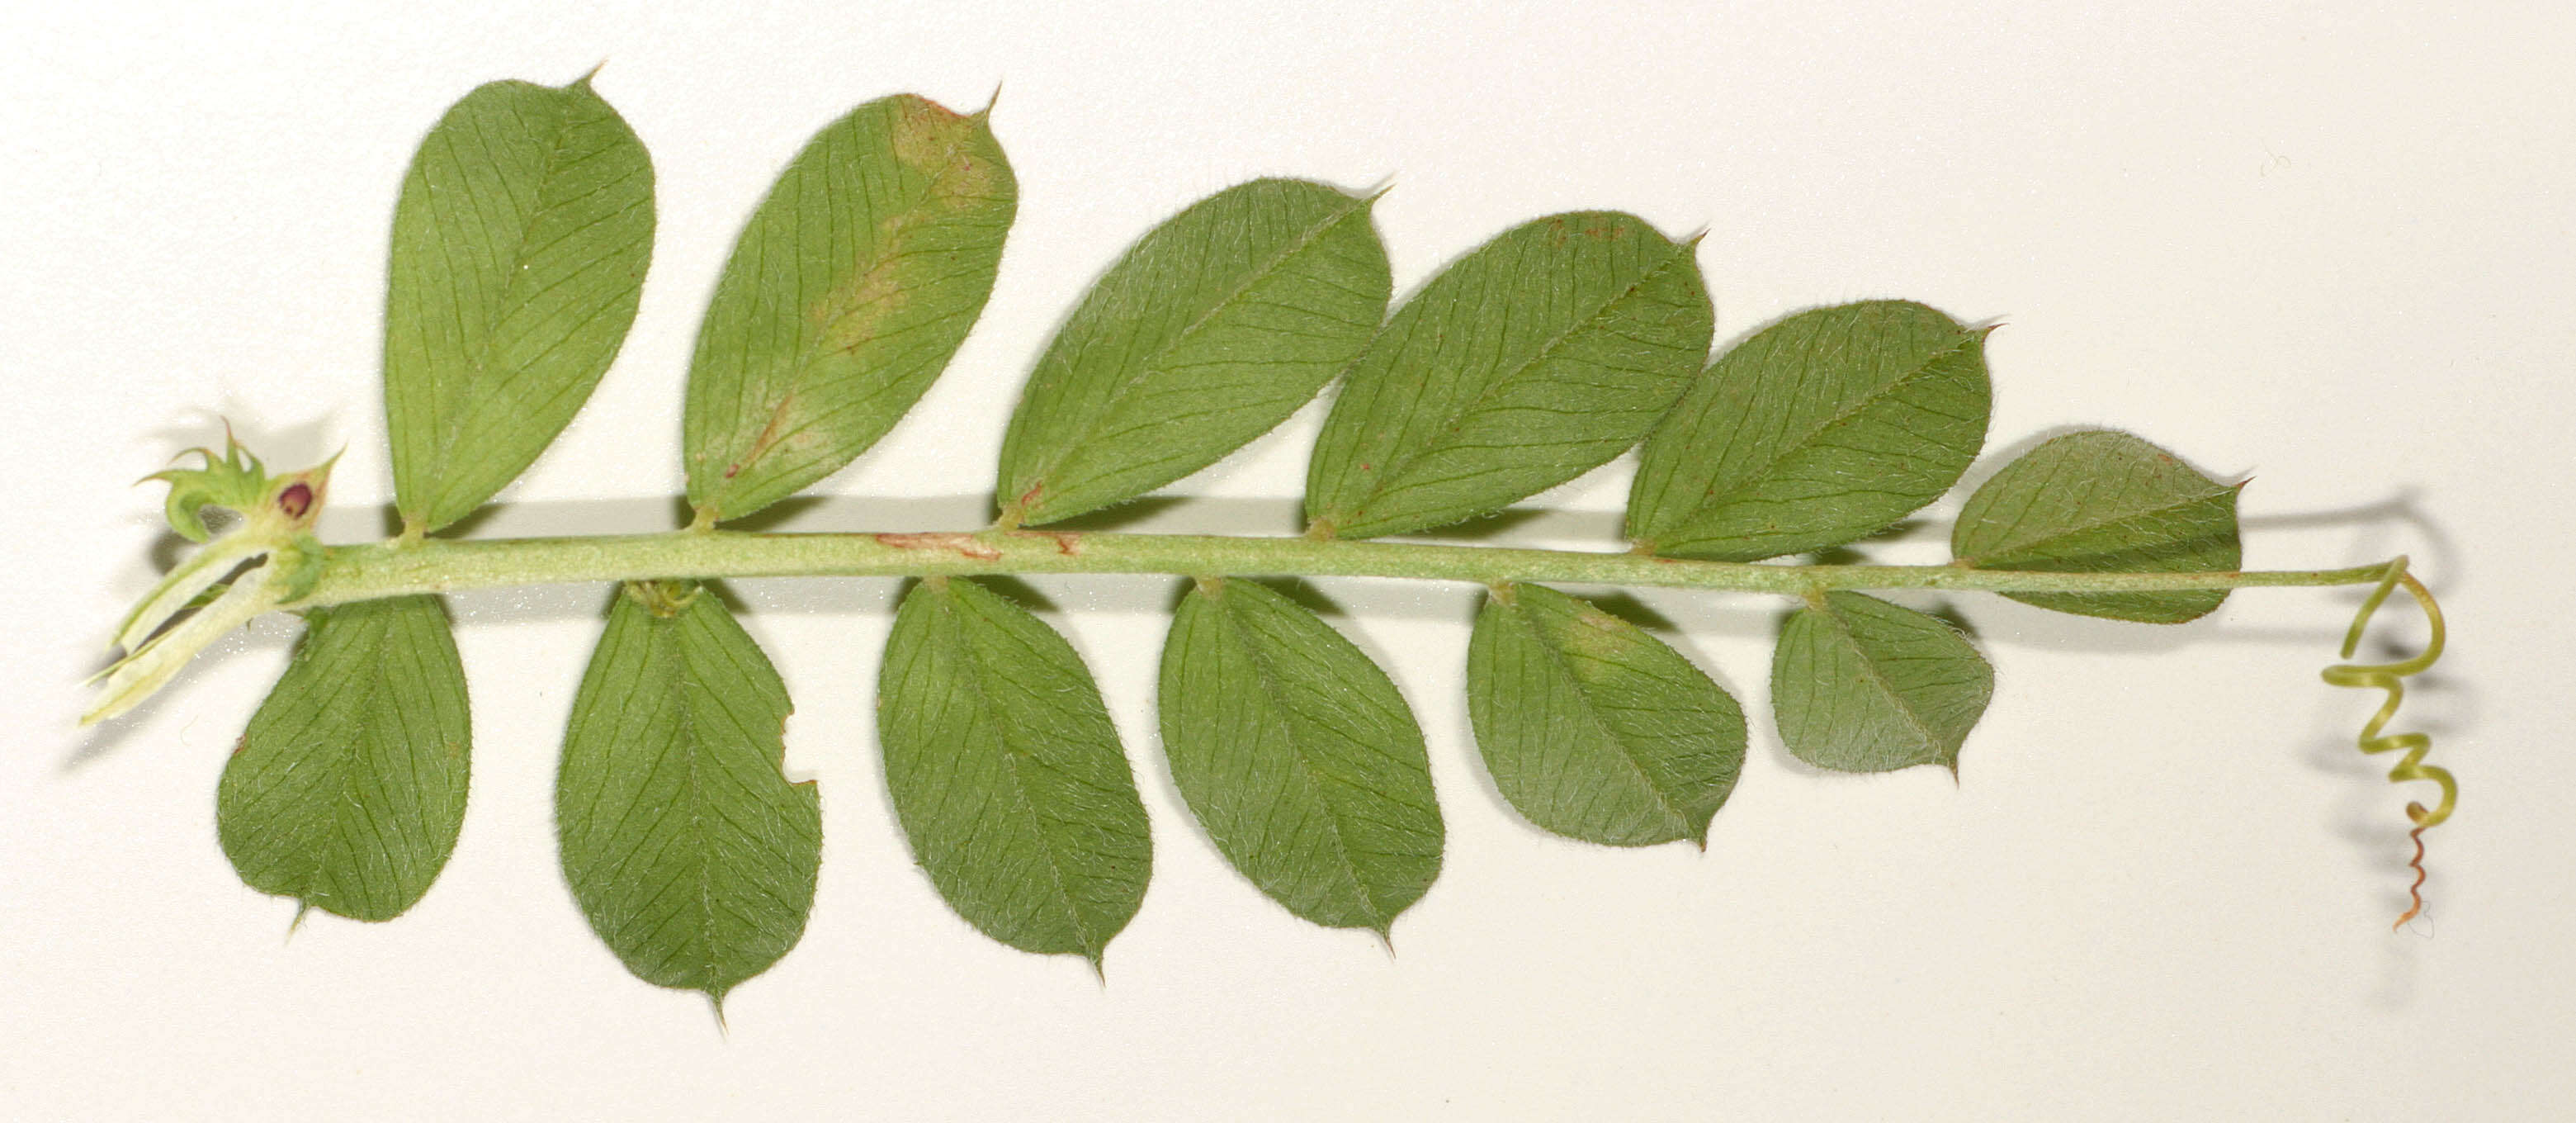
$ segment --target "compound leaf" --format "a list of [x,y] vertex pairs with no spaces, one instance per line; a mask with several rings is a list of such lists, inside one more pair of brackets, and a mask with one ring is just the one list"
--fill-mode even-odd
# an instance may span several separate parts
[[482,86],[454,105],[422,142],[401,189],[393,226],[384,358],[387,416],[398,508],[407,522],[435,531],[473,510],[522,472],[571,420],[616,355],[635,315],[654,230],[652,168],[641,142],[585,79],[559,89],[506,80]]
[[917,859],[959,915],[996,940],[1035,953],[1083,955],[1097,967],[1106,944],[1136,913],[1149,878],[1151,855],[1146,816],[1114,728],[1086,666],[1063,638],[1027,610],[972,581],[933,578],[916,585],[903,599],[889,640],[879,686],[878,721],[890,797]]
[[1307,515],[1315,531],[1358,538],[1420,530],[1487,513],[1588,471],[1632,447],[1678,398],[1705,360],[1714,316],[1689,243],[1674,243],[1633,215],[1582,211],[1543,218],[1504,233],[1450,266],[1400,309],[1350,371],[1316,445],[1307,483]]
[[443,606],[435,596],[409,596],[312,610],[289,666],[256,714],[221,776],[216,820],[221,846],[247,885],[335,914],[367,921],[391,920],[418,902],[446,863],[457,839],[467,797],[470,731],[464,675]]
[[762,651],[712,592],[690,584],[629,584],[615,597],[603,635],[574,702],[558,778],[557,823],[564,872],[591,927],[637,977],[661,986],[704,991],[719,1003],[731,988],[765,970],[799,942],[813,900],[822,843],[818,796],[813,782],[791,783],[782,775],[784,722],[792,708],[782,682]]
[[1773,703],[1782,740],[1795,757],[1819,767],[1852,772],[1887,771],[1919,764],[1938,764],[1956,771],[1960,746],[1991,698],[1993,668],[1958,631],[1937,618],[1863,594],[1836,591],[1792,614],[1775,649],[1772,681]]
[[983,113],[961,116],[921,97],[902,95],[866,103],[821,131],[783,173],[740,236],[703,322],[689,378],[683,429],[689,499],[703,518],[734,518],[752,513],[841,468],[881,437],[922,394],[960,345],[988,298],[1016,203],[1016,182]]
[[[2068,434],[2043,443],[2001,470],[1970,496],[1953,530],[1953,552],[1962,565],[1988,569],[2082,572],[2183,572],[2236,570],[2242,559],[2236,512],[2239,485],[2223,484],[2196,471],[2163,449],[2126,432],[2095,430]],[[2015,599],[2058,611],[2142,622],[2175,623],[2194,619],[2217,608],[2227,590],[2184,591],[2099,594],[2006,593]]]
[[1709,823],[1738,780],[1746,750],[1746,723],[1737,703],[1680,653],[1635,625],[1580,599],[1538,585],[1515,584],[1489,595],[1476,621],[1468,653],[1467,701],[1476,742],[1499,792],[1532,823],[1561,835],[1608,845],[1639,846],[1688,839],[1704,845]]
[[1162,661],[1159,695],[1162,737],[1175,784],[1218,848],[1238,870],[1292,913],[1320,925],[1388,931],[1395,918],[1426,892],[1439,871],[1444,833],[1419,728],[1394,683],[1363,652],[1311,611],[1253,581],[1200,582],[1177,610]]
[[1873,301],[1801,312],[1764,329],[1716,361],[1647,440],[1629,504],[1628,537],[1662,556],[1749,561],[1840,545],[1882,529],[1937,498],[1956,482],[1984,443],[1991,395],[1982,351],[1986,330],[1965,328],[1938,311],[1909,301]]
[[1283,421],[1358,356],[1383,319],[1391,283],[1386,255],[1370,220],[1371,201],[1319,183],[1264,178],[1228,189],[1196,204],[1146,234],[1105,274],[1071,315],[1035,367],[1002,446],[999,486],[1005,522],[1045,523],[1126,501],[1203,468]]

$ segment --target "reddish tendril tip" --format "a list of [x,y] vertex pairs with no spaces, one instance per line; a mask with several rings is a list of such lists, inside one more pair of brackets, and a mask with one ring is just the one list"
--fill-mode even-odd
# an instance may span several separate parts
[[[2428,878],[2423,862],[2425,850],[2421,835],[2426,827],[2418,826],[2409,831],[2409,836],[2414,846],[2414,854],[2408,865],[2415,871],[2415,879],[2409,888],[2410,906],[2392,925],[2392,931],[2402,930],[2405,925],[2421,913],[2424,904],[2420,889]],[[2421,805],[2410,805],[2417,808]]]

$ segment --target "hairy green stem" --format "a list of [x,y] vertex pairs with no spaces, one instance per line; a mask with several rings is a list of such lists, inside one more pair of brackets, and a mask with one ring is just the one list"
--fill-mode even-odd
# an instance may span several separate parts
[[313,590],[291,608],[404,595],[526,585],[604,581],[799,576],[953,576],[1055,574],[1165,574],[1187,576],[1355,576],[1479,583],[1538,581],[1805,595],[1822,590],[1915,588],[2001,592],[2117,593],[2271,586],[2337,586],[2375,583],[2386,573],[2387,563],[2331,570],[2174,573],[2078,573],[1980,570],[1954,566],[1832,565],[1806,566],[1674,560],[1635,554],[1302,538],[992,530],[974,533],[752,533],[696,530],[642,535],[404,542],[330,548]]

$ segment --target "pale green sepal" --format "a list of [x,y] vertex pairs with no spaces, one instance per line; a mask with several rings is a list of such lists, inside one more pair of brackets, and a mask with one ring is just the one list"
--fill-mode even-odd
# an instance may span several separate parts
[[271,543],[236,534],[230,534],[191,553],[138,602],[120,626],[110,645],[129,653],[136,651],[151,635],[178,613],[196,603],[199,597],[227,577],[241,562],[271,550]]
[[260,565],[237,577],[215,598],[169,628],[155,634],[93,679],[103,681],[101,699],[79,719],[83,726],[94,724],[123,714],[168,683],[195,654],[236,627],[286,602],[287,580],[274,565]]

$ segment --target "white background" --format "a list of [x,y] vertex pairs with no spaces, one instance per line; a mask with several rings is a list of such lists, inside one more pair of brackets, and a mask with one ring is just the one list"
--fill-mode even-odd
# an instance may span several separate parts
[[[1790,4],[1628,10],[1265,5],[1040,13],[966,4],[658,5],[167,13],[92,2],[0,17],[0,379],[5,399],[5,731],[0,751],[0,1100],[13,1118],[696,1118],[829,1110],[911,1118],[2543,1118],[2575,1097],[2568,660],[2576,107],[2559,4]],[[1621,207],[1701,244],[1723,341],[1816,303],[1900,295],[2005,326],[1991,341],[1997,451],[2073,423],[2130,427],[2247,488],[2248,566],[2309,569],[2411,553],[2450,608],[2454,649],[2405,710],[2465,785],[2458,818],[2431,834],[2430,916],[2399,933],[2405,800],[2349,742],[2374,698],[2317,681],[2356,598],[2306,589],[2242,593],[2209,620],[2161,630],[1967,602],[2000,681],[1962,775],[1819,776],[1784,755],[1766,719],[1769,602],[1654,595],[1688,650],[1756,715],[1748,769],[1709,846],[1617,852],[1542,836],[1501,804],[1475,763],[1459,687],[1470,591],[1332,582],[1348,630],[1387,664],[1423,719],[1450,829],[1442,880],[1395,928],[1395,946],[1299,923],[1221,865],[1181,807],[1152,740],[1151,684],[1168,580],[1044,581],[1126,734],[1156,829],[1156,883],[1097,980],[1079,959],[1031,957],[981,938],[946,910],[911,863],[885,804],[869,729],[892,581],[744,582],[738,589],[797,701],[787,766],[821,782],[828,842],[813,923],[795,953],[733,995],[721,1036],[701,998],[635,982],[588,932],[556,873],[549,814],[553,755],[604,590],[553,588],[455,597],[476,719],[474,798],[453,863],[414,913],[382,927],[316,916],[288,940],[292,904],[242,888],[213,841],[214,780],[295,633],[282,616],[214,649],[153,705],[94,734],[73,728],[109,626],[170,560],[157,487],[128,486],[229,420],[280,467],[346,447],[327,535],[370,538],[389,494],[376,375],[389,210],[412,147],[447,104],[486,79],[567,82],[606,59],[597,83],[653,151],[660,236],[635,333],[586,410],[480,535],[668,527],[682,378],[698,314],[742,219],[806,136],[856,102],[909,89],[965,109],[1006,84],[995,119],[1023,192],[994,299],[943,381],[796,528],[971,528],[1021,375],[1087,281],[1136,235],[1205,192],[1264,173],[1395,188],[1376,211],[1402,293],[1495,231],[1555,209]],[[1233,501],[1167,511],[1155,527],[1287,528],[1313,412],[1179,490]],[[1606,546],[1627,481],[1625,461],[1549,496],[1533,540]],[[1878,554],[1933,560],[1935,535]]]

